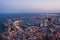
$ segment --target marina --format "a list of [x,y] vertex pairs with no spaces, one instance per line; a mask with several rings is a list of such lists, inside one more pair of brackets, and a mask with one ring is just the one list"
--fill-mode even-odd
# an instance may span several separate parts
[[2,25],[4,32],[3,31],[0,35],[0,39],[3,40],[60,40],[60,15],[56,14],[45,14],[47,15],[43,14],[45,15],[38,15],[32,16],[31,14],[29,18],[29,16],[22,16],[18,18],[14,18],[10,19],[10,18],[5,21],[3,27]]

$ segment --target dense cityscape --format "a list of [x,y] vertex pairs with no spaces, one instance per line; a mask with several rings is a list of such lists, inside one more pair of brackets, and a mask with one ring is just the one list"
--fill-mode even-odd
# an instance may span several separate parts
[[1,34],[0,35],[0,40],[60,40],[60,16],[55,14],[51,14],[47,15],[42,15],[30,17],[26,17],[24,16],[19,18],[9,19],[4,23],[3,28],[4,32]]

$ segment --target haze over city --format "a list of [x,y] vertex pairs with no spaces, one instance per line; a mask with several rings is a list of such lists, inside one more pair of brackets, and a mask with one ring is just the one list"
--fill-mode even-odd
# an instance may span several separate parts
[[0,0],[0,13],[60,13],[60,0]]
[[60,40],[60,0],[0,0],[0,40]]

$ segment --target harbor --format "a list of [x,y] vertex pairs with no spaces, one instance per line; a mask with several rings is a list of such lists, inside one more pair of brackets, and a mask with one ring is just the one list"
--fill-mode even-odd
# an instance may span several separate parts
[[37,15],[29,17],[30,16],[23,16],[18,18],[14,18],[10,19],[10,18],[6,20],[6,21],[2,27],[3,27],[4,32],[0,34],[0,40],[60,40],[60,15],[54,14],[49,14],[47,15]]

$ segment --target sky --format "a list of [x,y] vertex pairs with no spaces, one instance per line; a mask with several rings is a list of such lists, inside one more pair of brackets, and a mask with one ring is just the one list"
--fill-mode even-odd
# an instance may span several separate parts
[[0,13],[60,13],[60,0],[0,0]]

